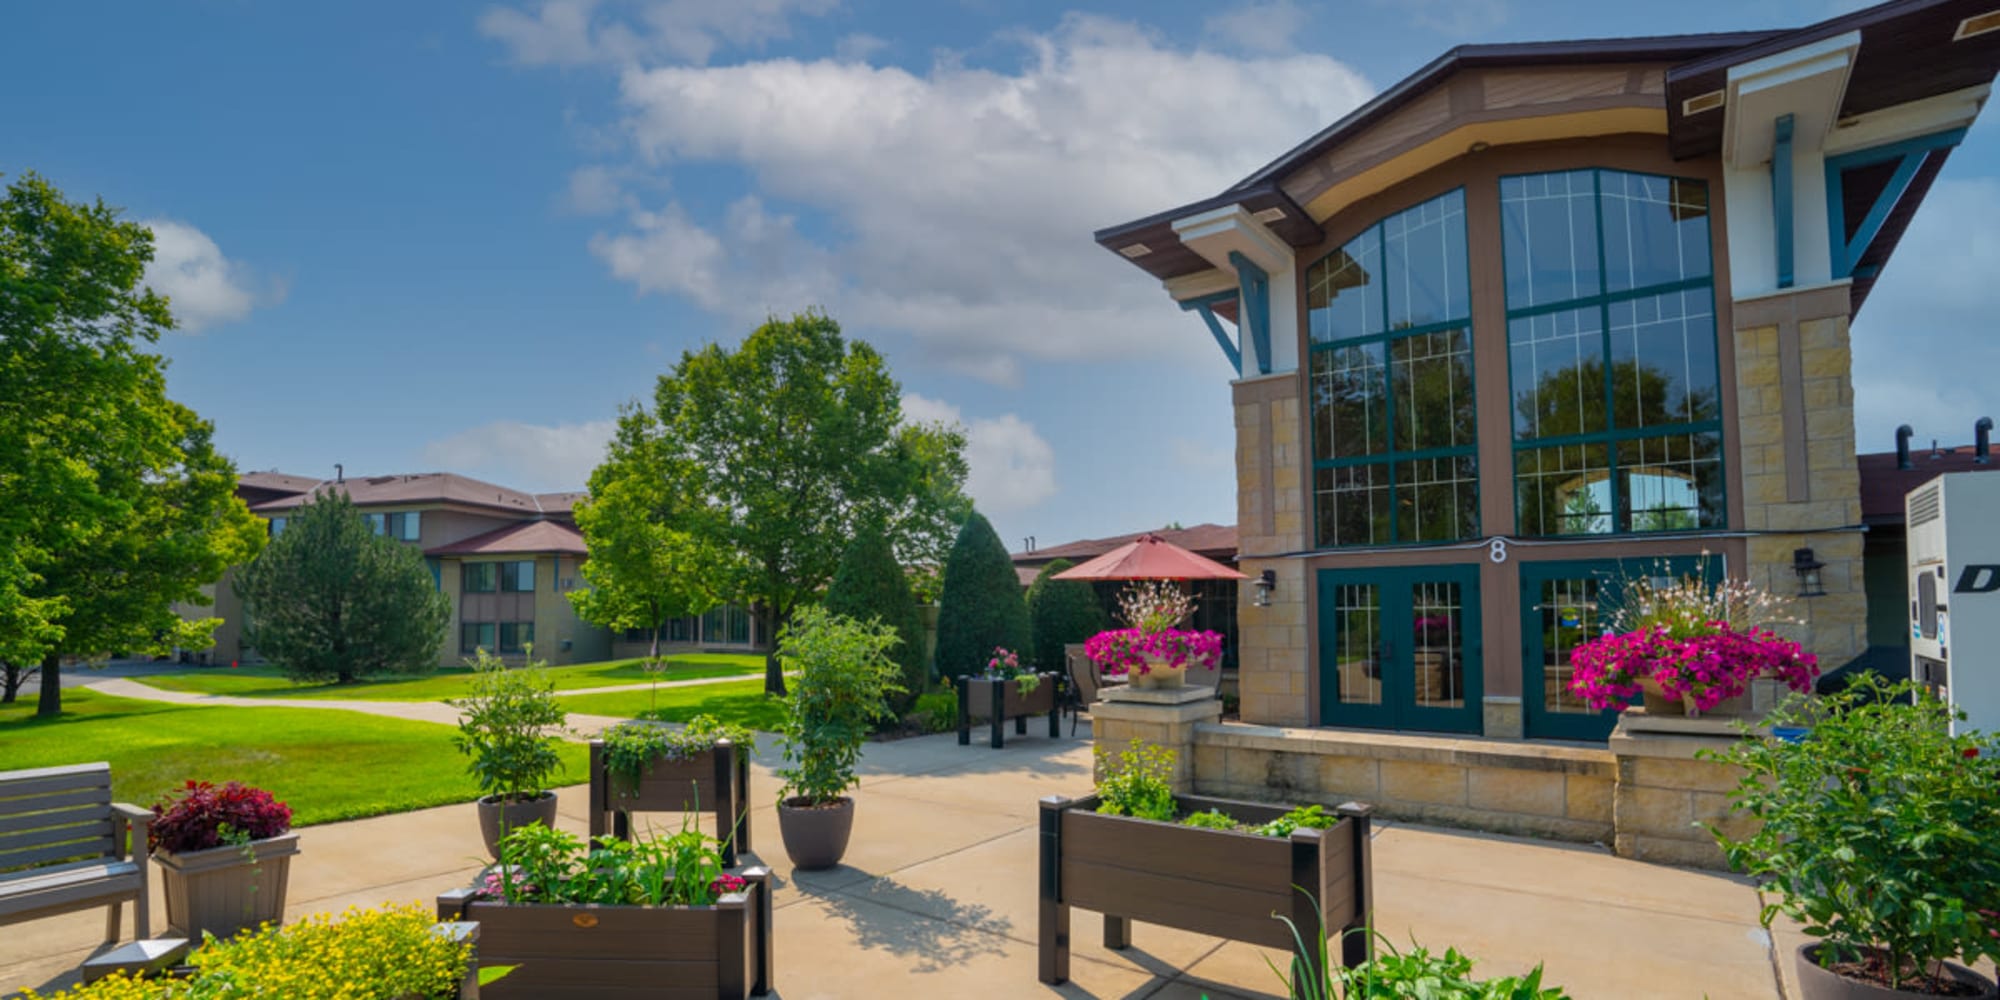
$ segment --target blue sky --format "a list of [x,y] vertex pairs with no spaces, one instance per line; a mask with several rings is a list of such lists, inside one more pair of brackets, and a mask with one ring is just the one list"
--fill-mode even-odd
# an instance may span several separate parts
[[[71,3],[12,4],[0,54],[0,173],[37,169],[74,197],[99,197],[156,226],[162,250],[154,284],[172,293],[187,329],[166,341],[172,392],[205,414],[240,467],[319,475],[448,469],[532,489],[580,488],[620,403],[643,396],[686,347],[737,340],[765,314],[819,305],[887,354],[916,415],[962,421],[972,438],[973,492],[1011,546],[1234,517],[1228,369],[1198,321],[1178,312],[1148,277],[1091,244],[1090,231],[1215,192],[1458,42],[1797,26],[1840,12],[1827,0],[1758,0],[1650,5],[1514,0],[1358,0],[1217,5],[839,0],[559,0],[494,3]],[[1936,358],[1968,370],[1995,371],[2000,262],[2000,219],[2000,133],[1984,120],[1953,159],[1856,327],[1856,409],[1863,450],[1885,450],[1897,422],[1952,443],[1999,405],[1984,384],[1934,383]]]

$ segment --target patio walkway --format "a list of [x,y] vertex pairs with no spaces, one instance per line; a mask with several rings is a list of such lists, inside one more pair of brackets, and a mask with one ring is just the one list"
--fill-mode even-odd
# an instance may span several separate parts
[[[951,734],[869,746],[848,864],[830,872],[793,874],[783,853],[771,803],[778,787],[765,766],[755,774],[754,853],[777,872],[776,995],[786,1000],[893,996],[1004,997],[1232,998],[1282,995],[1282,984],[1264,964],[1275,952],[1139,923],[1126,953],[1103,950],[1093,914],[1074,918],[1073,983],[1056,991],[1035,981],[1036,861],[1034,820],[1040,796],[1087,793],[1091,784],[1088,740],[1016,738],[1003,750],[957,746]],[[1589,846],[1543,843],[1383,822],[1375,838],[1378,926],[1394,941],[1458,946],[1494,975],[1546,962],[1549,979],[1579,998],[1778,998],[1791,963],[1786,934],[1775,949],[1757,922],[1758,895],[1736,878],[1624,861]],[[289,891],[292,915],[400,900],[430,903],[438,892],[466,883],[481,863],[476,820],[470,804],[304,829]],[[102,909],[7,927],[0,935],[0,991],[65,983],[103,934]],[[583,787],[562,790],[562,825],[583,833]]]

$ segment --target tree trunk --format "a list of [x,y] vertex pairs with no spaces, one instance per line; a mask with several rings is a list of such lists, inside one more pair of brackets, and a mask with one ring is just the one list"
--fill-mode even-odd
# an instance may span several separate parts
[[766,624],[763,637],[769,649],[766,655],[766,693],[781,696],[787,695],[786,684],[778,654],[777,635],[781,622],[779,612],[775,607],[767,606],[761,612]]
[[37,714],[37,718],[55,718],[61,714],[61,696],[60,657],[58,653],[52,652],[44,656],[39,671],[40,687]]
[[10,704],[16,702],[19,689],[27,676],[19,667],[11,663],[0,664],[0,704]]

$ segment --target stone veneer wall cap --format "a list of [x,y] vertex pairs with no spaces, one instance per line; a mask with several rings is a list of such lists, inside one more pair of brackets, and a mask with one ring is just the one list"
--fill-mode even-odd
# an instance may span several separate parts
[[1725,751],[1739,743],[1741,737],[1707,736],[1643,732],[1634,734],[1614,732],[1608,740],[1609,752],[1619,757],[1637,757],[1684,760],[1694,760],[1698,752],[1704,750]]
[[1243,376],[1232,381],[1230,385],[1244,385],[1280,379],[1289,379],[1298,377],[1298,370],[1294,368],[1289,370]]
[[1559,772],[1609,778],[1616,775],[1616,757],[1607,749],[1469,737],[1418,736],[1406,734],[1293,728],[1217,722],[1196,724],[1196,743],[1257,750],[1348,756],[1454,765]]
[[1846,288],[1852,285],[1851,278],[1842,278],[1826,282],[1809,285],[1800,285],[1747,295],[1738,296],[1734,299],[1734,303],[1749,303],[1833,288]]

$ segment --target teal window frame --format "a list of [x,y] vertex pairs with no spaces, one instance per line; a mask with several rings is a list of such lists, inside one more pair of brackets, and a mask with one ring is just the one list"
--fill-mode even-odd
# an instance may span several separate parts
[[[1466,317],[1317,343],[1307,334],[1309,350],[1306,366],[1308,419],[1313,428],[1315,456],[1307,488],[1313,499],[1312,526],[1314,549],[1340,549],[1451,544],[1482,536],[1479,499],[1477,361],[1471,289],[1468,284]],[[1399,450],[1396,445],[1397,425],[1394,387],[1395,365],[1391,343],[1395,340],[1456,330],[1464,331],[1473,375],[1469,382],[1470,405],[1474,414],[1472,438],[1468,444],[1409,451]],[[1318,420],[1312,410],[1311,382],[1318,355],[1339,349],[1377,343],[1384,345],[1382,382],[1387,450],[1376,454],[1329,459],[1317,459]],[[1397,509],[1400,486],[1396,473],[1397,465],[1446,458],[1472,458],[1472,526],[1470,532],[1447,539],[1398,539],[1400,520],[1393,512]],[[1318,470],[1371,465],[1384,465],[1388,482],[1389,540],[1328,544],[1320,538]],[[1378,282],[1381,314],[1387,324],[1389,313],[1389,282],[1386,275],[1387,249],[1386,224],[1389,219],[1457,192],[1464,199],[1466,190],[1462,185],[1390,212],[1350,237],[1348,243],[1373,231],[1382,250],[1383,281]],[[1469,279],[1471,249],[1467,206],[1461,212],[1461,227]],[[1309,286],[1311,271],[1341,251],[1345,244],[1328,251],[1304,270]]]
[[[1705,179],[1609,168],[1579,168],[1500,175],[1496,183],[1502,185],[1511,178],[1591,171],[1599,289],[1596,295],[1505,310],[1504,338],[1508,346],[1508,432],[1515,458],[1508,471],[1518,536],[1567,538],[1662,537],[1727,529],[1727,450],[1723,440],[1720,315],[1715,306],[1714,187]],[[1708,289],[1713,345],[1717,360],[1717,418],[1710,420],[1625,428],[1615,426],[1617,416],[1611,363],[1614,358],[1610,309],[1615,304],[1701,289]],[[1702,185],[1709,196],[1707,235],[1710,245],[1708,276],[1612,292],[1603,291],[1610,284],[1605,253],[1602,176],[1608,172]],[[1604,430],[1523,440],[1514,431],[1515,390],[1511,326],[1516,319],[1596,309],[1605,375],[1602,386],[1606,426]],[[1717,434],[1717,474],[1723,490],[1723,523],[1683,529],[1632,530],[1629,506],[1619,474],[1618,444],[1637,440],[1701,433]],[[1529,531],[1522,521],[1518,455],[1549,448],[1603,445],[1611,500],[1611,532],[1583,534],[1543,534]],[[1506,264],[1504,192],[1499,237],[1504,275]]]

